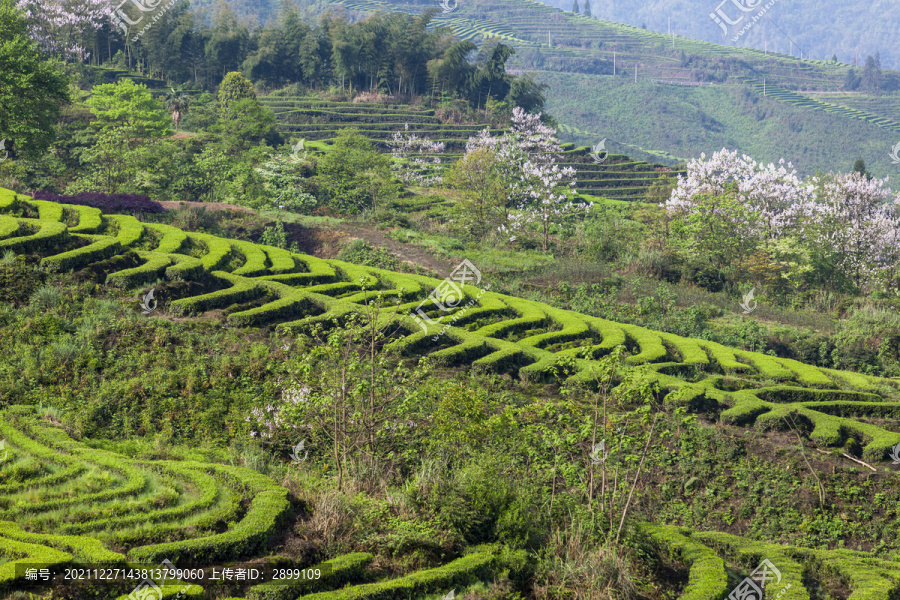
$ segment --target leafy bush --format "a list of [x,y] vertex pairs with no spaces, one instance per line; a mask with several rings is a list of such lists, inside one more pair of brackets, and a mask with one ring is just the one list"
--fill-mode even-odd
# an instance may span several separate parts
[[399,268],[399,261],[392,254],[381,248],[375,248],[363,239],[355,239],[341,249],[336,258],[341,261],[389,270],[395,270]]

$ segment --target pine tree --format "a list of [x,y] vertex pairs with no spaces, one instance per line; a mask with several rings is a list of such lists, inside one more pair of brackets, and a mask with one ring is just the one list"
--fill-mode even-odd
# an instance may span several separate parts
[[832,62],[835,62],[836,64],[837,60],[836,53],[834,53],[832,58]]
[[573,0],[573,5],[572,12],[576,14],[580,13],[579,9],[578,0]]
[[583,14],[589,17],[593,15],[591,13],[590,0],[585,0],[584,10]]
[[858,157],[853,164],[852,171],[858,173],[862,175],[868,179],[872,178],[871,174],[867,171],[866,166],[864,160],[860,157]]

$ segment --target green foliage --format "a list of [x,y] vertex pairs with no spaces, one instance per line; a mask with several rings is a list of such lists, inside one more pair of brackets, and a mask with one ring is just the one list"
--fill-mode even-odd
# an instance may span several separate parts
[[399,268],[399,261],[392,254],[381,248],[376,248],[372,246],[363,239],[357,239],[342,247],[335,259],[346,262],[389,270],[395,270]]
[[728,592],[728,579],[725,572],[723,560],[711,549],[689,538],[690,531],[683,528],[645,524],[642,527],[669,555],[690,567],[689,581],[679,600],[705,600],[722,597]]
[[439,592],[456,587],[463,587],[476,581],[488,579],[497,567],[497,556],[492,552],[475,552],[437,568],[420,571],[404,577],[381,582],[350,587],[336,591],[305,595],[311,600],[340,600],[361,599],[372,600],[391,599]]
[[219,467],[224,471],[242,480],[253,499],[247,512],[242,519],[225,533],[206,537],[141,547],[131,550],[128,555],[132,561],[157,564],[166,559],[183,562],[190,559],[206,562],[229,560],[255,554],[266,547],[270,541],[276,537],[290,510],[290,504],[287,498],[288,490],[274,483],[268,477],[235,467]]
[[0,72],[0,105],[3,109],[0,119],[0,139],[6,140],[4,159],[10,149],[13,157],[37,158],[48,148],[55,136],[54,127],[64,105],[70,102],[68,82],[61,66],[45,57],[29,34],[28,25],[25,17],[11,1],[0,2],[0,38],[4,41],[0,49],[0,63],[4,67]]
[[153,97],[146,85],[136,83],[131,79],[125,78],[114,84],[104,84],[95,86],[87,102],[96,118],[95,125],[105,132],[120,128],[125,130],[129,136],[148,137],[159,137],[170,133],[170,119],[161,103]]
[[249,600],[293,600],[299,594],[305,595],[310,593],[340,586],[345,583],[359,579],[365,574],[365,569],[372,561],[374,557],[369,553],[353,553],[339,556],[333,559],[312,566],[307,568],[321,570],[322,578],[308,581],[297,580],[289,582],[275,583],[270,582],[252,587],[248,593]]
[[49,272],[66,271],[87,266],[92,262],[114,256],[123,249],[117,240],[99,236],[90,236],[86,234],[76,235],[93,241],[90,244],[70,251],[43,258],[40,265]]
[[328,205],[342,212],[357,213],[372,205],[372,197],[366,186],[367,172],[386,180],[391,177],[389,158],[373,148],[370,142],[361,135],[358,129],[348,127],[340,132],[332,148],[319,163],[317,177],[327,189],[329,197]]
[[240,100],[249,99],[256,99],[256,94],[252,84],[242,76],[240,72],[233,71],[226,74],[219,87],[218,96],[219,114],[223,117],[227,116],[231,111],[232,105]]

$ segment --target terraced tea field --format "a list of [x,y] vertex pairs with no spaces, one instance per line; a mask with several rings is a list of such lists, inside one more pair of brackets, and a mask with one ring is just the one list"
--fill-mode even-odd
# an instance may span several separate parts
[[[387,304],[382,316],[400,326],[393,345],[412,356],[427,355],[439,364],[503,372],[534,382],[553,381],[553,373],[590,382],[597,359],[624,345],[626,365],[643,369],[660,387],[669,406],[684,405],[731,425],[782,430],[789,413],[820,447],[842,447],[854,439],[862,448],[861,457],[881,469],[891,448],[900,442],[900,381],[832,370],[597,318],[490,291],[490,281],[471,270],[457,288],[436,279],[366,267],[139,221],[131,216],[104,214],[94,208],[37,201],[0,189],[0,250],[39,255],[42,269],[52,272],[77,270],[90,266],[111,269],[104,282],[138,296],[154,284],[163,315],[190,316],[223,309],[227,324],[239,327],[272,327],[290,333],[362,310],[378,294]],[[0,466],[0,554],[9,560],[0,565],[0,585],[24,590],[24,564],[62,565],[69,563],[157,564],[167,559],[179,565],[215,566],[267,555],[293,509],[287,490],[252,470],[195,461],[135,460],[76,441],[28,407],[11,407],[0,413],[0,431],[8,453]],[[900,566],[861,552],[813,550],[765,544],[728,535],[647,524],[645,530],[662,549],[691,570],[683,599],[719,600],[729,587],[726,567],[746,574],[764,557],[778,568],[782,579],[769,590],[786,590],[780,599],[811,599],[805,574],[829,570],[847,581],[855,599],[888,600],[900,592]],[[238,593],[253,600],[268,598],[334,600],[369,598],[419,598],[490,578],[505,567],[495,547],[481,547],[440,567],[371,582],[368,554],[346,555],[318,566],[322,579],[295,585],[245,584]],[[215,587],[186,581],[163,587],[164,597],[215,597]],[[198,294],[169,298],[174,282],[187,280],[203,286]],[[115,270],[112,258],[125,257],[132,267]]]
[[[681,53],[728,66],[735,75],[748,75],[756,69],[764,69],[773,85],[785,85],[800,89],[841,90],[846,68],[827,61],[804,59],[746,48],[728,46],[677,36],[672,36],[627,25],[575,14],[532,0],[468,0],[449,13],[439,13],[433,20],[433,26],[448,26],[463,39],[470,39],[478,43],[490,37],[498,37],[519,50],[539,47],[547,60],[561,59],[569,72],[580,70],[579,65],[591,69],[583,72],[596,73],[597,59],[607,63],[608,69],[601,74],[612,74],[614,52],[620,69],[631,71],[634,65],[639,64],[643,77],[679,82],[692,82],[691,71],[697,66],[682,64]],[[365,13],[391,9],[418,15],[425,8],[425,4],[400,0],[340,0],[334,3],[356,12]]]
[[[840,115],[848,118],[861,120],[892,132],[900,132],[900,121],[860,109],[848,107],[832,101],[830,97],[822,98],[789,91],[757,81],[750,85],[759,94],[765,93],[767,97],[771,97],[787,104]],[[866,103],[860,101],[859,104],[865,107]],[[872,102],[876,102],[873,98]]]
[[[284,133],[311,141],[332,142],[341,128],[354,126],[377,147],[384,151],[390,151],[387,142],[395,131],[404,131],[407,125],[409,132],[445,143],[444,159],[452,162],[461,157],[468,139],[477,135],[487,125],[442,125],[432,110],[418,110],[406,105],[383,105],[372,103],[323,101],[311,98],[267,96],[261,98],[261,102],[276,112],[280,130]],[[567,149],[564,166],[572,166],[577,169],[578,192],[622,200],[642,200],[658,174],[658,169],[669,169],[664,166],[629,160],[627,156],[612,156],[599,166],[589,158],[589,148],[576,148],[570,144]],[[505,130],[490,129],[492,135],[501,135]]]
[[[64,576],[72,564],[91,567],[148,569],[168,561],[179,569],[208,567],[203,572],[212,574],[211,566],[245,564],[239,560],[266,555],[268,546],[282,534],[284,525],[293,512],[287,489],[250,469],[191,461],[131,460],[122,455],[86,446],[71,439],[61,428],[35,416],[31,407],[14,407],[0,413],[0,432],[8,446],[0,472],[0,556],[10,560],[0,563],[0,590],[31,589],[25,569],[41,567]],[[365,553],[348,554],[316,565],[292,565],[319,574],[306,581],[274,581],[275,569],[257,569],[259,575],[243,586],[249,599],[344,598],[345,592],[324,593],[348,583],[359,582],[354,597],[374,597],[387,591],[423,594],[488,578],[501,566],[494,548],[481,548],[444,566],[385,581],[366,583],[366,568],[373,556]],[[214,585],[192,575],[191,581],[156,580],[160,594],[152,598],[213,598]],[[107,582],[106,597],[124,599],[144,578]]]
[[[386,142],[398,131],[404,131],[407,124],[411,133],[445,143],[446,155],[452,158],[462,156],[468,138],[476,135],[488,125],[483,124],[469,125],[454,125],[442,124],[432,110],[419,110],[403,104],[384,105],[375,103],[357,102],[334,102],[305,97],[264,96],[260,98],[261,103],[275,111],[280,132],[313,141],[332,142],[341,128],[355,127],[376,146],[383,150],[390,150]],[[491,129],[494,135],[500,134],[503,130]]]

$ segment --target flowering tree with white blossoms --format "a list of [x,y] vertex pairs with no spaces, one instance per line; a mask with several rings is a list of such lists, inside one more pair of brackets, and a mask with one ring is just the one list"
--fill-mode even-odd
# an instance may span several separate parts
[[[838,279],[846,279],[851,287],[862,288],[879,280],[887,288],[896,289],[900,254],[900,195],[893,199],[890,191],[883,186],[888,180],[870,179],[856,172],[812,177],[808,182],[801,181],[788,163],[762,165],[749,157],[724,149],[707,159],[705,155],[689,162],[686,176],[679,176],[678,185],[663,205],[673,217],[672,232],[686,255],[711,257],[721,267],[740,268],[751,253],[758,249],[780,262],[799,274],[810,273],[838,289]],[[804,265],[791,260],[800,257]]]
[[27,17],[31,26],[31,35],[46,53],[67,60],[85,61],[90,55],[87,46],[95,31],[112,22],[113,4],[106,0],[19,0],[16,5]]
[[771,163],[764,165],[745,155],[740,157],[737,152],[723,149],[706,160],[706,154],[688,163],[686,176],[679,175],[678,183],[671,196],[662,206],[675,215],[703,214],[705,219],[728,219],[736,234],[764,243],[777,239],[781,233],[794,225],[797,217],[795,206],[808,202],[813,196],[813,186],[802,183],[789,163],[781,159],[778,167]]
[[[392,166],[394,170],[399,171],[400,179],[407,184],[413,183],[422,186],[430,186],[442,184],[442,178],[439,174],[442,162],[441,156],[446,148],[444,142],[435,142],[424,137],[420,137],[413,133],[402,133],[398,131],[394,133],[388,144],[391,148],[391,154],[395,160]],[[409,125],[405,123],[405,131],[409,131]]]
[[894,287],[900,251],[897,244],[900,233],[900,194],[893,196],[890,190],[884,187],[888,179],[870,179],[856,172],[814,177],[813,182],[818,192],[814,200],[797,207],[796,212],[803,215],[800,229],[805,242],[817,257],[851,280],[858,289],[879,279]]
[[551,229],[568,217],[589,209],[592,204],[573,203],[571,199],[576,184],[574,167],[559,167],[562,150],[555,135],[557,131],[541,122],[541,114],[529,114],[517,106],[513,111],[511,130],[503,136],[491,137],[486,129],[467,143],[467,152],[477,148],[491,148],[498,156],[502,179],[506,186],[509,200],[517,202],[516,210],[510,211],[507,216],[507,222],[499,227],[500,231],[510,235],[510,241],[516,240],[516,233],[525,231],[535,224],[539,225],[544,253],[548,250]]

